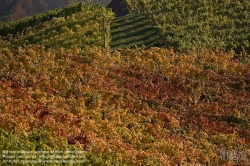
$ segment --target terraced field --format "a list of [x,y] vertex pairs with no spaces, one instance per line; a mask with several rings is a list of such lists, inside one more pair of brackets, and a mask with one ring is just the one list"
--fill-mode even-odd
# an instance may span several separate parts
[[144,16],[132,14],[131,14],[121,17],[117,17],[111,24],[111,41],[110,45],[111,49],[126,48],[126,47],[135,48],[136,46],[141,47],[139,46],[145,45],[145,48],[149,48],[153,46],[159,46],[159,39],[157,33],[156,28],[153,27],[150,23]]

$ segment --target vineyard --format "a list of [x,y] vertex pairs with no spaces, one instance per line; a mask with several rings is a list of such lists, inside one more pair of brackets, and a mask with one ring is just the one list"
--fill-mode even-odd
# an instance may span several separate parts
[[[167,49],[153,48],[146,50],[141,49],[133,50],[127,49],[111,53],[106,50],[101,50],[97,48],[88,50],[88,54],[84,56],[79,55],[79,49],[67,55],[61,50],[45,51],[43,47],[32,48],[26,47],[13,52],[7,49],[2,49],[0,55],[1,68],[0,89],[1,112],[0,127],[5,131],[9,131],[24,142],[30,142],[29,144],[23,145],[25,149],[34,150],[61,149],[70,148],[70,144],[93,155],[90,159],[94,163],[99,162],[103,165],[165,165],[183,162],[187,165],[208,162],[214,165],[233,164],[233,161],[224,161],[219,158],[220,150],[225,148],[232,149],[238,147],[250,154],[249,104],[250,100],[249,88],[250,76],[250,65],[244,66],[238,61],[233,59],[233,53],[213,52],[205,49],[198,53],[192,50],[186,54],[179,54]],[[1,134],[1,140],[0,149],[10,149],[21,146],[10,145],[8,140]],[[56,139],[65,139],[61,145]],[[250,164],[247,160],[240,162],[245,165]]]
[[0,27],[0,36],[1,34],[0,43],[0,48],[9,47],[15,48],[16,47],[26,45],[35,45],[37,44],[45,46],[47,48],[59,48],[63,47],[68,49],[81,48],[86,45],[90,46],[92,45],[99,46],[103,46],[104,32],[106,35],[106,42],[109,43],[110,23],[109,23],[114,16],[112,12],[108,10],[103,6],[99,4],[92,4],[90,2],[86,3],[81,3],[73,4],[69,5],[63,9],[58,8],[47,12],[22,19],[16,22],[10,23]]
[[60,7],[63,8],[68,5],[74,3],[84,2],[88,2],[99,3],[105,6],[109,4],[111,0],[39,0],[41,1],[33,0],[17,0],[13,1],[5,0],[1,0],[0,13],[0,25],[19,20],[20,19],[30,16],[40,13]]
[[[214,166],[250,166],[250,63],[248,37],[249,32],[245,25],[248,25],[248,19],[249,3],[245,1],[225,1],[225,6],[219,13],[220,1],[196,1],[191,5],[182,1],[176,2],[171,0],[166,3],[162,1],[144,0],[139,1],[127,0],[131,14],[122,17],[114,18],[114,13],[99,4],[93,4],[89,2],[72,4],[63,9],[57,9],[17,21],[0,27],[0,165],[26,166],[27,164],[10,162],[19,160],[18,156],[7,161],[6,151],[25,151],[35,155],[39,152],[57,151],[64,152],[69,157],[68,151],[80,151],[85,153],[81,155],[84,162],[72,164],[45,163],[36,163],[35,166],[87,165],[108,166],[112,165],[121,166],[193,166],[197,165]],[[240,9],[243,11],[241,26],[227,26],[230,19],[223,15],[226,10],[229,14]],[[235,24],[241,15],[235,12],[234,18],[231,23]],[[225,22],[215,20],[223,16]],[[169,23],[164,21],[165,18],[174,22]],[[198,33],[196,26],[202,27]],[[179,15],[182,11],[186,18]],[[168,48],[154,47],[161,45]],[[228,9],[228,5],[236,7]],[[208,2],[216,3],[210,6]],[[218,27],[211,23],[218,23]],[[216,34],[216,39],[211,33]],[[192,41],[189,35],[193,35]],[[239,30],[237,34],[232,34]]]
[[249,43],[250,37],[250,33],[249,29],[250,23],[250,1],[246,0],[238,0],[230,1],[224,0],[220,1],[216,0],[201,0],[197,1],[189,0],[149,0],[126,0],[130,5],[130,10],[133,12],[138,12],[146,16],[150,20],[152,24],[158,28],[162,35],[162,39],[167,45],[179,50],[198,49],[206,48],[215,49],[216,46],[225,49],[223,50],[238,49],[242,46],[246,48],[246,50],[250,51],[250,47]]

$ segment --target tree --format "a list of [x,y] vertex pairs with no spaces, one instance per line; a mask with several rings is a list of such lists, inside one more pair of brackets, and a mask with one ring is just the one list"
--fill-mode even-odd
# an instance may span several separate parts
[[27,15],[24,9],[22,8],[21,3],[17,3],[11,10],[11,20],[17,20],[22,18],[26,16]]
[[28,15],[34,14],[36,12],[34,11],[33,10],[33,1],[31,0],[20,0],[21,3],[23,8],[26,12]]

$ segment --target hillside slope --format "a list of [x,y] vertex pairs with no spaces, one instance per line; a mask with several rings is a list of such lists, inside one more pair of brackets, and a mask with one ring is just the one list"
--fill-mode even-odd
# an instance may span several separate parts
[[[2,23],[6,23],[10,21],[15,21],[22,18],[40,13],[44,12],[48,10],[53,10],[53,9],[61,7],[62,8],[72,3],[85,2],[87,2],[87,0],[38,0],[11,0],[0,0],[0,24]],[[93,0],[90,2],[97,3],[101,3],[105,6],[109,4],[110,0]]]
[[140,13],[146,15],[150,20],[159,30],[167,42],[166,42],[169,47],[173,47],[179,51],[188,50],[193,48],[198,49],[207,48],[214,49],[219,48],[224,50],[239,49],[243,46],[250,53],[250,28],[249,30],[250,22],[250,0],[225,0],[221,1],[215,0],[204,0],[200,1],[184,0],[175,1],[171,0],[143,0],[139,1],[135,0],[127,0],[131,10],[136,13]]
[[87,45],[89,46],[94,45],[103,47],[103,12],[107,22],[105,24],[106,42],[109,43],[110,21],[114,16],[112,12],[106,9],[103,5],[90,3],[91,2],[82,2],[78,3],[69,5],[63,9],[59,8],[60,9],[51,10],[46,12],[22,19],[16,22],[10,23],[0,27],[0,48],[7,47],[17,47],[25,45],[35,45],[37,44],[45,46],[47,48],[59,48],[61,47],[69,49],[75,47],[82,48]]
[[[243,66],[240,62],[233,60],[231,53],[213,52],[204,49],[199,53],[191,51],[186,54],[173,53],[174,51],[161,48],[153,48],[146,50],[139,49],[135,50],[127,49],[113,52],[111,57],[109,50],[102,50],[94,48],[89,49],[87,54],[83,57],[76,52],[68,55],[60,50],[51,50],[47,51],[40,47],[35,48],[23,47],[15,51],[6,49],[0,49],[0,111],[0,156],[3,150],[58,150],[71,149],[70,144],[93,155],[86,159],[92,165],[108,166],[112,165],[123,166],[176,166],[181,164],[185,166],[193,166],[197,164],[227,166],[237,165],[232,158],[228,159],[225,152],[234,152],[237,147],[241,154],[238,165],[245,166],[250,164],[247,158],[250,154],[250,116],[249,112],[250,94],[250,66]],[[2,161],[0,157],[0,166]]]

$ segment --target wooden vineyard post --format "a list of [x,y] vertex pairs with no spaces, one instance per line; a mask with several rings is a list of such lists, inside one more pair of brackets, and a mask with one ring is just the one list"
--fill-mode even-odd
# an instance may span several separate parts
[[104,48],[106,48],[106,34],[105,21],[105,16],[103,12],[103,33],[104,37],[103,35],[104,39]]

